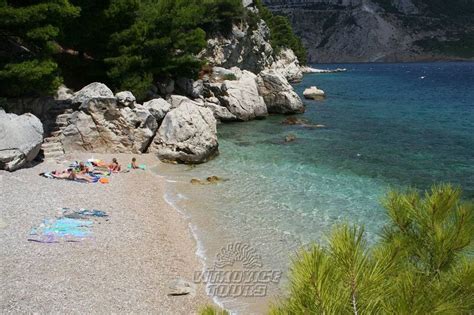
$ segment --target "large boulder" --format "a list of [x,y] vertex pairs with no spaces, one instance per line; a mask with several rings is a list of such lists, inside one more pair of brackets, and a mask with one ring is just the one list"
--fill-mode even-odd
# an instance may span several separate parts
[[136,105],[134,109],[127,107],[119,108],[115,98],[94,98],[82,103],[78,111],[74,112],[68,120],[68,125],[62,130],[61,141],[63,148],[66,153],[78,151],[86,152],[109,153],[138,153],[146,151],[148,146],[156,132],[158,125],[154,116],[144,106]]
[[113,93],[104,83],[95,82],[86,86],[79,91],[75,93],[71,100],[72,104],[81,104],[88,101],[92,99],[114,99],[115,97]]
[[143,105],[138,104],[132,109],[126,107],[120,110],[131,126],[134,126],[133,133],[133,150],[140,152],[145,152],[150,144],[152,140],[155,135],[158,128],[158,123],[154,115]]
[[286,114],[301,113],[305,110],[303,103],[299,96],[294,91],[292,86],[288,82],[285,77],[275,70],[271,69],[272,70],[265,70],[260,73],[257,80],[259,93],[263,98],[270,113]]
[[171,110],[164,119],[148,151],[157,153],[158,157],[163,160],[170,161],[175,161],[181,163],[204,163],[218,154],[218,146],[216,125],[216,121],[210,109],[196,105],[190,102],[184,102],[179,106]]
[[23,167],[36,158],[40,150],[43,139],[43,126],[40,120],[32,114],[24,114],[20,116],[13,114],[7,114],[4,110],[0,108],[0,169],[10,171],[14,171]]
[[303,95],[306,99],[320,100],[325,98],[325,93],[323,90],[319,89],[315,86],[311,86],[311,87],[304,90]]
[[292,50],[287,48],[288,49],[282,49],[278,55],[275,59],[274,63],[272,64],[271,68],[275,70],[286,78],[290,82],[300,82],[303,77],[303,72],[298,59]]
[[221,86],[221,94],[216,95],[220,102],[224,106],[239,120],[246,121],[258,118],[266,117],[268,114],[267,108],[263,99],[259,94],[256,79],[257,79],[256,75],[248,71],[244,70],[236,75],[236,80],[225,80]]
[[170,110],[171,108],[171,104],[165,100],[161,98],[156,98],[144,103],[143,106],[145,108],[154,116],[157,121],[157,122],[161,122],[165,116]]

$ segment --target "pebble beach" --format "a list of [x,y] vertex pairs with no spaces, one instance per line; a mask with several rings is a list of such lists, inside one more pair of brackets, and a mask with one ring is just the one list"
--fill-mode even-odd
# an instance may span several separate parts
[[[178,279],[192,282],[193,273],[204,268],[196,255],[196,245],[185,218],[163,199],[165,179],[148,170],[135,170],[127,173],[113,174],[108,184],[88,184],[65,180],[54,180],[38,176],[43,172],[66,168],[68,164],[47,161],[32,167],[11,173],[0,171],[0,231],[2,242],[0,253],[1,286],[0,313],[125,313],[194,314],[201,306],[210,302],[203,287],[197,286],[196,293],[179,296],[168,296],[170,283]],[[45,243],[28,241],[31,230],[46,218],[55,218],[61,208],[80,209],[94,209],[106,212],[108,218],[94,218],[90,238],[76,242]],[[64,157],[66,161],[85,160],[91,157],[109,161],[115,156],[125,167],[133,155],[121,154],[76,154]],[[149,169],[161,163],[152,155],[139,155],[138,162],[146,165]]]

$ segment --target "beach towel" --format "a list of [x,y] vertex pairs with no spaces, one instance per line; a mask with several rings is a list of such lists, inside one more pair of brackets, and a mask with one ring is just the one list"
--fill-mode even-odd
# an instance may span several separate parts
[[[146,170],[146,165],[144,164],[140,164],[142,165],[138,165],[138,169],[145,170]],[[132,169],[132,165],[130,164],[128,164],[127,168],[130,169]]]
[[90,228],[93,223],[92,221],[73,219],[63,217],[56,219],[45,219],[39,226],[32,229],[29,236],[28,241],[43,243],[57,243],[61,241],[70,242],[77,242],[82,240],[91,236]]
[[43,243],[75,242],[78,242],[83,240],[93,238],[92,227],[97,219],[98,220],[104,219],[108,222],[108,216],[106,212],[94,209],[90,210],[86,209],[74,210],[67,208],[62,208],[61,211],[62,215],[53,219],[44,219],[39,226],[32,228],[27,240],[32,242]]
[[[50,179],[69,180],[81,183],[89,183],[87,180],[78,178],[74,179],[74,180],[66,178],[59,178],[54,175],[53,172],[45,172],[38,174],[41,176]],[[100,177],[96,176],[92,174],[93,175],[89,175],[92,179],[94,184],[100,180]]]

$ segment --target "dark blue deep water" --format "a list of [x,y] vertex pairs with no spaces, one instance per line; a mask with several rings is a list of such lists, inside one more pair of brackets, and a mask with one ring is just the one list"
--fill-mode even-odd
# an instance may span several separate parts
[[[318,85],[328,93],[327,101],[315,103],[309,102],[305,116],[319,123],[326,124],[330,129],[316,135],[314,141],[309,141],[305,144],[324,151],[324,155],[315,156],[311,159],[316,163],[323,163],[336,169],[347,169],[359,175],[374,178],[379,178],[389,184],[398,185],[409,185],[424,189],[436,182],[449,182],[460,185],[464,189],[466,197],[474,197],[474,63],[427,63],[423,64],[377,64],[333,65],[348,68],[348,72],[340,74],[320,75],[309,75],[295,88],[301,93],[307,85]],[[359,158],[354,159],[354,153],[360,154]]]

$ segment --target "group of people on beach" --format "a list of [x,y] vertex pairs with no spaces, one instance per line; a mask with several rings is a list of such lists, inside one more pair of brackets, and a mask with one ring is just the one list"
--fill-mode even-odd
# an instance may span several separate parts
[[[90,183],[96,182],[102,178],[111,175],[111,173],[118,173],[122,171],[122,167],[116,158],[113,158],[111,163],[107,163],[100,160],[90,160],[86,162],[77,162],[73,163],[70,167],[63,171],[55,171],[51,172],[51,176],[56,179],[65,179],[69,180],[82,181]],[[136,158],[132,158],[131,164],[129,164],[129,169],[139,169],[140,167],[137,163]]]

